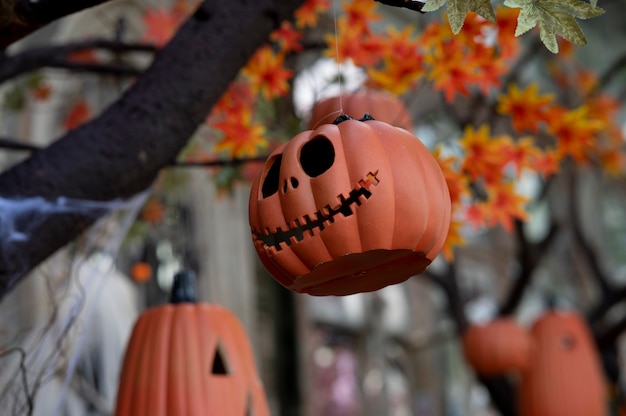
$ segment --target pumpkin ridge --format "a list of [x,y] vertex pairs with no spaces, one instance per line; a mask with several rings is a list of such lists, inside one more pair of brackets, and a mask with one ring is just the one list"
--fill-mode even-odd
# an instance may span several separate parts
[[370,172],[364,178],[359,181],[358,186],[349,192],[347,198],[342,194],[337,197],[341,203],[338,208],[333,208],[329,205],[313,214],[316,219],[312,221],[310,215],[306,214],[303,216],[304,224],[297,218],[294,222],[294,226],[290,226],[290,229],[285,231],[278,227],[276,232],[270,232],[267,230],[264,234],[253,229],[253,234],[256,239],[261,240],[266,247],[272,247],[278,251],[282,250],[281,243],[284,243],[288,246],[294,244],[294,239],[298,242],[303,240],[307,234],[313,237],[315,230],[322,231],[325,227],[324,223],[327,222],[333,224],[335,215],[342,214],[345,218],[353,214],[352,205],[360,206],[362,203],[361,197],[368,199],[372,196],[371,187],[380,184],[377,177],[378,171],[374,173]]

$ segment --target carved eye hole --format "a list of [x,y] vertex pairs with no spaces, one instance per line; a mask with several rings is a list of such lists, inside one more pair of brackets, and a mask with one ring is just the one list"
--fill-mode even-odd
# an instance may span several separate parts
[[302,146],[300,153],[300,163],[304,172],[311,177],[316,177],[324,173],[334,164],[335,154],[334,148],[329,139],[323,136],[319,136],[314,138]]
[[223,346],[219,342],[215,351],[211,368],[211,374],[217,376],[225,376],[230,374],[230,369],[223,350]]
[[279,155],[271,161],[271,165],[263,181],[262,188],[262,195],[264,199],[274,194],[278,191],[279,187],[279,176],[282,159],[282,155]]
[[570,334],[565,334],[561,336],[561,344],[563,348],[567,350],[571,350],[575,347],[576,343],[575,338]]

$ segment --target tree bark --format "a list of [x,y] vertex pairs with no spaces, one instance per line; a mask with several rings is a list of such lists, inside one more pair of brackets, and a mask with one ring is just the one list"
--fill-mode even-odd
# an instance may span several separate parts
[[[167,46],[157,54],[151,66],[119,99],[94,120],[70,132],[47,148],[36,152],[28,159],[0,175],[0,197],[5,200],[41,197],[52,202],[59,196],[91,201],[108,201],[129,197],[149,187],[161,169],[173,162],[193,133],[256,49],[266,41],[270,32],[291,15],[305,0],[205,0],[187,20]],[[27,235],[25,240],[4,241],[0,246],[0,299],[35,266],[76,237],[107,210],[99,209],[92,213],[77,212],[52,215],[35,222],[23,221],[19,224],[3,224]],[[19,253],[20,259],[11,258],[13,253]]]

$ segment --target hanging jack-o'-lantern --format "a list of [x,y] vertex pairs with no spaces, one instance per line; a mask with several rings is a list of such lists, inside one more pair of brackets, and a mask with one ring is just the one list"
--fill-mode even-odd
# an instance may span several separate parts
[[531,356],[531,338],[526,329],[522,328],[513,318],[500,318],[484,324],[471,324],[462,335],[462,343],[465,356],[477,374],[486,376],[503,374],[513,371],[523,370],[528,367]]
[[274,278],[293,291],[315,295],[345,295],[376,290],[405,280],[424,271],[442,248],[448,231],[450,219],[450,196],[444,177],[436,161],[425,146],[408,131],[371,118],[356,120],[346,116],[339,118],[335,124],[326,124],[299,134],[278,148],[269,156],[261,173],[252,184],[249,205],[249,217],[254,245],[261,261]]
[[532,360],[526,371],[522,372],[519,393],[520,415],[528,416],[607,416],[606,397],[606,384],[601,367],[599,356],[587,325],[579,315],[573,312],[557,311],[551,310],[536,321],[531,330],[534,345]]
[[309,129],[313,129],[323,124],[329,124],[333,122],[340,113],[340,108],[347,114],[362,114],[367,113],[377,120],[411,131],[413,128],[411,117],[404,104],[398,97],[387,92],[373,89],[365,89],[349,93],[343,94],[340,96],[334,96],[323,99],[314,104],[309,122]]
[[127,348],[121,373],[115,416],[242,415],[269,416],[269,411],[262,385],[257,374],[251,347],[241,324],[235,315],[219,305],[196,303],[191,281],[193,277],[187,271],[177,274],[170,303],[149,309],[141,315],[135,325]]

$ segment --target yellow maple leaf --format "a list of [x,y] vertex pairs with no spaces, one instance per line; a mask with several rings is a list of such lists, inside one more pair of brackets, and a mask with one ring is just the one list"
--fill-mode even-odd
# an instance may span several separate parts
[[502,114],[511,116],[514,130],[518,132],[526,131],[535,132],[539,131],[540,123],[545,121],[548,115],[549,105],[555,100],[552,94],[539,95],[538,84],[534,83],[524,89],[520,89],[517,85],[513,84],[510,86],[506,94],[499,96],[497,110]]

